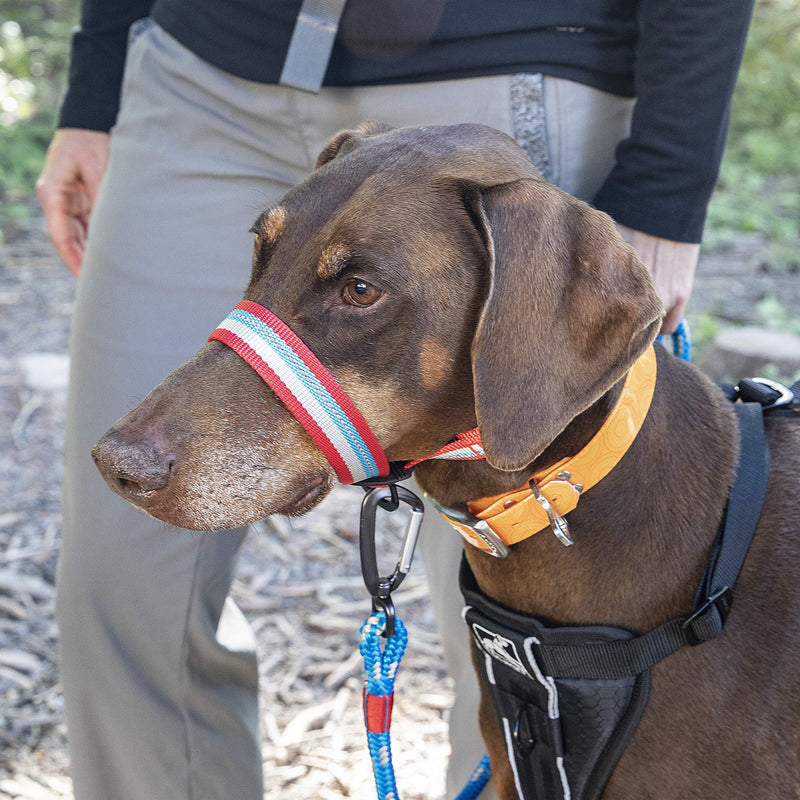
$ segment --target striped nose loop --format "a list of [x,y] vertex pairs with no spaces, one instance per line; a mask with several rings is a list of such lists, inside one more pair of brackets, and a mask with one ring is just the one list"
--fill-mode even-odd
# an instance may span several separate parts
[[243,301],[227,316],[209,338],[226,344],[248,363],[270,387],[308,433],[334,468],[341,482],[346,484],[388,475],[390,470],[386,457],[375,436],[353,403],[326,368],[292,330],[269,310],[253,302]]

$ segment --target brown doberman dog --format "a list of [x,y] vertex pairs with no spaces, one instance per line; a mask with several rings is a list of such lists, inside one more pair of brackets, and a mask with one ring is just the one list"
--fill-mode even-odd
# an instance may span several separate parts
[[[582,449],[610,413],[627,372],[657,334],[663,313],[646,270],[606,216],[545,183],[510,137],[480,126],[391,130],[369,123],[336,136],[323,151],[312,175],[256,221],[253,269],[244,297],[270,309],[301,337],[354,401],[391,460],[408,461],[428,456],[463,431],[479,427],[486,461],[428,461],[417,466],[418,483],[444,507],[512,491],[536,472]],[[656,348],[658,377],[649,413],[625,456],[568,516],[576,547],[566,548],[546,532],[514,545],[502,561],[467,545],[466,556],[483,592],[509,608],[575,625],[598,622],[645,631],[689,610],[725,507],[737,459],[739,436],[731,404],[699,371]],[[800,426],[778,417],[766,422],[771,451],[771,474],[764,509],[736,588],[736,603],[722,637],[701,646],[684,648],[654,667],[648,709],[603,793],[605,799],[718,800],[800,798]],[[276,514],[300,515],[320,501],[336,482],[335,472],[304,430],[256,373],[229,348],[213,340],[170,376],[102,438],[92,453],[111,489],[160,520],[191,529],[224,529]],[[516,792],[498,719],[484,700],[480,721],[501,798],[515,798]]]

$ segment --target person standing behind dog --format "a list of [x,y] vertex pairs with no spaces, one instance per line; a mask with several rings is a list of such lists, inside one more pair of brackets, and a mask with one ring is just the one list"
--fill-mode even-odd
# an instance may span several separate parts
[[[55,247],[79,281],[71,344],[71,372],[65,457],[63,549],[59,566],[57,615],[62,642],[62,673],[76,800],[208,800],[234,796],[252,800],[263,797],[254,641],[242,615],[227,595],[244,531],[209,537],[164,528],[109,492],[88,457],[91,445],[119,416],[192,353],[239,298],[249,271],[251,219],[312,170],[317,153],[333,133],[370,117],[397,126],[482,122],[513,135],[547,179],[612,215],[650,269],[667,310],[664,331],[673,330],[688,300],[707,206],[721,158],[731,99],[753,0],[708,0],[704,4],[627,0],[544,4],[499,0],[350,0],[344,11],[323,86],[316,95],[279,83],[301,1],[239,0],[84,0],[80,28],[74,33],[68,90],[37,190]],[[454,570],[461,544],[441,520],[422,539],[435,605],[458,695],[452,718],[451,790],[464,780],[483,752],[475,721],[475,681],[461,624]]]

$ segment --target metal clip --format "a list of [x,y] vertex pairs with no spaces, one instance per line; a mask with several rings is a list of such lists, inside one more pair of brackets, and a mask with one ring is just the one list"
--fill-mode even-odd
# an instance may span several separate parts
[[[381,610],[386,612],[386,628],[382,635],[388,638],[394,634],[394,607],[390,595],[400,584],[410,569],[422,521],[424,510],[423,502],[412,492],[401,486],[392,486],[370,488],[362,502],[360,522],[360,549],[362,573],[365,584],[373,600],[373,610]],[[400,554],[394,570],[388,577],[381,577],[378,569],[375,538],[376,530],[376,515],[378,506],[391,511],[398,509],[400,500],[410,506],[410,513],[403,537]]]
[[565,546],[572,546],[574,542],[569,533],[569,529],[567,521],[553,509],[549,501],[541,493],[534,480],[530,480],[529,483],[531,490],[535,498],[543,508],[547,515],[552,530],[560,542]]
[[[509,548],[505,543],[492,529],[487,522],[470,513],[465,504],[454,507],[443,506],[425,492],[426,499],[446,518],[466,527],[489,548],[488,553],[496,558],[506,558],[509,552]],[[468,538],[457,527],[453,526],[464,539]],[[474,542],[469,543],[475,546]]]

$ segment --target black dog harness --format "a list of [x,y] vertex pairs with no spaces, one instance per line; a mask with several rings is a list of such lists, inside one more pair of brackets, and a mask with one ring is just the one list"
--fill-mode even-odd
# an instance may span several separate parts
[[472,633],[478,661],[501,725],[520,800],[598,800],[612,772],[638,726],[648,699],[651,667],[685,645],[695,646],[721,635],[733,601],[733,589],[757,525],[766,492],[769,470],[769,451],[763,423],[763,413],[790,414],[800,419],[800,381],[790,390],[767,381],[747,379],[735,387],[722,387],[735,404],[741,439],[739,461],[727,508],[690,613],[641,635],[615,626],[562,626],[504,608],[482,593],[465,558],[462,562],[460,581],[466,604],[464,617]]

